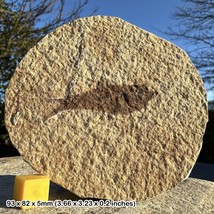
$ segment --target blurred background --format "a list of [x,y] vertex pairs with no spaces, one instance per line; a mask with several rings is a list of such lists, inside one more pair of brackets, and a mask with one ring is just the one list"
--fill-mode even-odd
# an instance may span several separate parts
[[106,1],[100,0],[22,0],[1,0],[0,3],[0,157],[6,157],[19,155],[18,151],[13,147],[4,124],[4,94],[9,81],[17,65],[30,48],[34,46],[39,40],[59,26],[78,18],[93,15],[106,15],[119,17],[129,22],[155,34],[172,42],[186,51],[199,71],[207,90],[209,106],[209,119],[203,141],[203,147],[198,159],[200,163],[214,164],[214,0],[164,0],[160,1],[156,0],[110,0]]

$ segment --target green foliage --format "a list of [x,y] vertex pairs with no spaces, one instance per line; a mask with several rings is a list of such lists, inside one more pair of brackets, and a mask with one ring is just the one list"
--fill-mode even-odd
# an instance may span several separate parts
[[0,134],[0,142],[6,142],[4,143],[9,144],[10,142],[9,143],[9,138],[7,134],[5,133],[7,133],[6,130],[4,123],[4,103],[0,103],[0,131],[1,129]]

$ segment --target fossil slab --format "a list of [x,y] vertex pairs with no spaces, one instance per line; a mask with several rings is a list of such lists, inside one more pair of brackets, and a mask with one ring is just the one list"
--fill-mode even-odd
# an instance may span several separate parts
[[27,53],[16,69],[6,92],[5,123],[13,143],[27,162],[40,173],[46,174],[55,182],[81,197],[98,198],[120,200],[143,200],[173,187],[186,178],[196,160],[202,145],[202,139],[207,121],[207,106],[206,93],[201,79],[196,69],[185,52],[169,42],[124,21],[119,18],[96,16],[76,20],[60,27],[45,37]]

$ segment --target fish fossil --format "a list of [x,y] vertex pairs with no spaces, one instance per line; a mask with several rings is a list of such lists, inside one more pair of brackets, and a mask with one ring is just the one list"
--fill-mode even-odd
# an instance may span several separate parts
[[96,88],[81,94],[72,96],[68,86],[66,91],[66,95],[63,99],[59,99],[56,101],[60,104],[45,116],[44,121],[57,114],[63,111],[75,109],[88,109],[106,112],[113,114],[129,114],[135,111],[139,111],[143,108],[146,108],[148,101],[152,99],[153,97],[157,95],[157,91],[150,91],[147,86],[143,84],[137,85],[121,85],[123,86],[108,84],[104,85],[100,83],[98,83]]

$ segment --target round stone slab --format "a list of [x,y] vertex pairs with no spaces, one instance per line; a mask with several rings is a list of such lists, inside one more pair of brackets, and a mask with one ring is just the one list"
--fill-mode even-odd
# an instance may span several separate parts
[[52,181],[61,185],[79,196],[84,197],[119,200],[143,200],[173,187],[187,177],[196,160],[202,145],[202,139],[207,121],[207,108],[206,93],[201,79],[196,69],[185,52],[171,43],[124,21],[119,18],[96,16],[79,19],[68,24],[63,25],[45,37],[34,47],[28,52],[16,69],[6,92],[5,123],[13,143],[27,162],[40,173],[48,175]]

